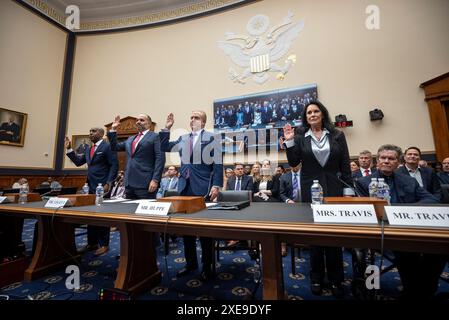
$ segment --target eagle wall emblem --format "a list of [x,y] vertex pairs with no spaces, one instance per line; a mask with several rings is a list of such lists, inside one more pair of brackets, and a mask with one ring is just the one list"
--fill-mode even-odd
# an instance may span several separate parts
[[289,55],[282,67],[278,61],[288,52],[291,45],[305,25],[303,20],[296,23],[292,22],[293,13],[290,11],[280,24],[270,28],[269,18],[265,15],[260,14],[253,17],[248,21],[247,27],[248,35],[240,35],[233,33],[226,33],[226,40],[217,42],[218,47],[223,50],[226,55],[228,55],[235,64],[244,69],[240,75],[233,67],[229,68],[229,76],[232,81],[239,83],[244,84],[246,79],[251,76],[256,83],[262,84],[268,80],[268,72],[277,72],[276,78],[282,81],[290,68],[296,61],[296,55]]

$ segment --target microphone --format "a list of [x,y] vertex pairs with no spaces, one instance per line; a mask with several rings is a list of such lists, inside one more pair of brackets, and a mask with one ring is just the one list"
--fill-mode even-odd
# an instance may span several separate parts
[[358,197],[362,197],[361,193],[360,193],[355,184],[352,186],[346,182],[340,177],[342,176],[341,172],[337,172],[336,177],[337,175],[337,178],[342,184],[348,188],[349,188],[354,191],[354,192],[357,196]]

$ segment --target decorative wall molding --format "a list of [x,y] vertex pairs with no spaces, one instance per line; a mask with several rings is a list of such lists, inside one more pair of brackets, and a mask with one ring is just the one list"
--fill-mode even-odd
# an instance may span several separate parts
[[[81,11],[81,18],[80,29],[74,31],[78,33],[129,28],[163,23],[184,18],[193,17],[240,4],[257,1],[255,0],[200,0],[195,3],[189,4],[176,8],[167,8],[166,10],[157,12],[143,12],[137,15],[117,17],[109,19],[99,19],[95,21],[83,21],[82,8]],[[47,2],[43,0],[21,0],[36,9],[61,25],[65,26],[66,17],[65,13],[52,6]]]

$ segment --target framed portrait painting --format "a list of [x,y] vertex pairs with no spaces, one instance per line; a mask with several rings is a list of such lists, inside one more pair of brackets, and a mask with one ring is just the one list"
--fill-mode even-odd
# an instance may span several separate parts
[[25,135],[27,120],[27,114],[7,109],[0,108],[0,144],[7,145],[23,147],[24,145]]
[[77,155],[83,155],[85,154],[85,150],[89,148],[92,144],[90,140],[89,135],[72,135],[72,148]]

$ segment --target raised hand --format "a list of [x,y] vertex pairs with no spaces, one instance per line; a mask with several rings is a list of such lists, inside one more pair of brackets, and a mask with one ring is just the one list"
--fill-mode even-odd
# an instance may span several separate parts
[[112,124],[112,130],[116,130],[119,125],[120,125],[120,121],[121,119],[119,115],[118,114],[115,118],[113,123]]
[[66,149],[70,149],[71,147],[71,143],[70,139],[66,136],[64,140],[64,144]]
[[292,140],[294,138],[295,132],[295,130],[288,122],[283,128],[284,133],[285,141]]
[[170,130],[174,123],[174,117],[173,113],[170,113],[167,117],[166,124],[165,128],[169,130]]

